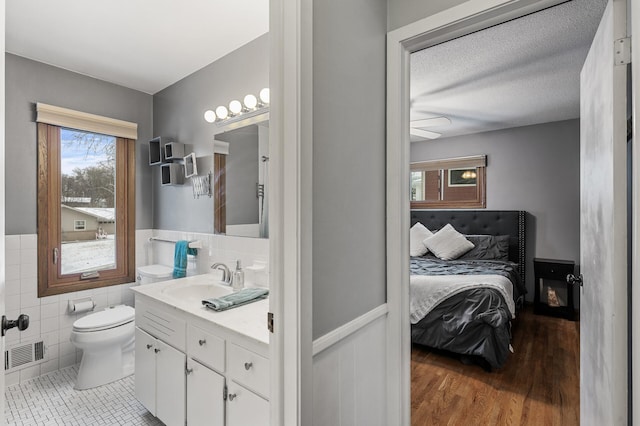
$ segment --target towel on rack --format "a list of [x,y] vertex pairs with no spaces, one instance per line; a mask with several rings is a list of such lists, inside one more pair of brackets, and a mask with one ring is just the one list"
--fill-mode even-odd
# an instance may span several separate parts
[[187,254],[192,255],[197,255],[197,249],[189,248],[189,242],[185,240],[180,240],[175,243],[174,261],[173,278],[181,278],[186,276],[187,262]]
[[260,300],[264,299],[268,296],[269,290],[264,288],[253,287],[255,288],[246,288],[234,293],[229,294],[218,298],[213,298],[202,300],[202,304],[208,308],[217,311],[222,311]]

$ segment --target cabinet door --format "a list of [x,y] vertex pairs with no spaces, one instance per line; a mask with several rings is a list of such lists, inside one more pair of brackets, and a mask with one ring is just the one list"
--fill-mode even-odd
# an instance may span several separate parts
[[224,377],[194,360],[190,358],[187,361],[187,393],[188,397],[187,410],[187,424],[190,426],[224,426],[224,402],[223,398],[224,384]]
[[152,415],[156,416],[156,364],[155,357],[156,339],[140,329],[136,327],[135,332],[135,396],[140,402]]
[[250,391],[242,386],[230,381],[228,384],[227,409],[227,426],[243,426],[250,425],[255,426],[269,426],[269,405],[268,401]]
[[184,426],[185,422],[186,385],[185,370],[186,355],[161,341],[157,340],[156,365],[156,413],[156,417],[162,421],[167,426]]

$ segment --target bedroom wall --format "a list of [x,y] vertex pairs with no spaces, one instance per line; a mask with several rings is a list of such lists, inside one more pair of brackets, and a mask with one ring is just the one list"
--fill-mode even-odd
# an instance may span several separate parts
[[[186,153],[194,152],[198,158],[197,163],[199,174],[213,170],[213,136],[216,131],[216,125],[206,122],[202,116],[207,109],[214,109],[219,105],[228,105],[231,100],[237,99],[241,100],[247,94],[252,93],[257,96],[261,89],[269,86],[269,54],[268,33],[236,50],[157,93],[153,97],[154,136],[159,136],[187,144]],[[152,170],[153,182],[153,228],[159,229],[207,233],[213,233],[213,200],[205,196],[194,200],[190,181],[186,180],[185,185],[171,186],[160,186],[160,167],[146,167]]]
[[6,158],[10,159],[6,164],[6,235],[36,234],[37,196],[37,148],[35,114],[35,103],[39,102],[138,123],[138,141],[136,145],[136,229],[151,228],[151,212],[150,173],[147,166],[148,148],[140,141],[146,141],[152,136],[152,99],[151,95],[7,53],[5,55],[6,71]]
[[533,301],[533,257],[574,260],[578,264],[580,251],[580,192],[579,119],[570,120],[442,139],[411,144],[411,161],[420,161],[480,154],[487,154],[487,210],[525,210],[529,212],[527,227],[527,300]]

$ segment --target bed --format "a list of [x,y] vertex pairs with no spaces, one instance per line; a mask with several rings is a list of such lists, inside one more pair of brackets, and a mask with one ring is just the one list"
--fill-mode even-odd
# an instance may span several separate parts
[[467,239],[474,243],[475,248],[454,260],[442,260],[431,253],[411,257],[410,287],[411,291],[411,331],[413,343],[427,346],[459,355],[463,361],[477,363],[489,370],[501,368],[507,360],[511,345],[511,322],[523,304],[526,291],[524,284],[525,270],[525,211],[458,210],[454,211],[434,210],[413,210],[411,214],[411,226],[419,222],[432,232],[444,229],[448,223]]

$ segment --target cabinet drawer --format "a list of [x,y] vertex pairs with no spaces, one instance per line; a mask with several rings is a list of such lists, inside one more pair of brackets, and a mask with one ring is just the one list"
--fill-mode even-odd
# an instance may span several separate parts
[[158,309],[151,308],[145,304],[141,303],[136,303],[136,326],[153,336],[160,339],[179,350],[185,353],[186,339],[186,323],[185,321],[163,311]]
[[268,399],[269,391],[269,360],[248,350],[234,344],[230,343],[227,347],[228,352],[227,357],[229,376],[234,380]]
[[563,281],[565,280],[567,275],[574,273],[574,265],[571,263],[564,263],[542,262],[534,262],[535,276],[538,278],[544,278]]
[[190,356],[205,365],[222,373],[225,371],[225,340],[209,333],[195,326],[189,325],[187,335],[187,350]]

